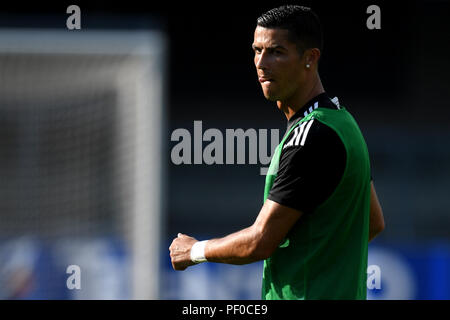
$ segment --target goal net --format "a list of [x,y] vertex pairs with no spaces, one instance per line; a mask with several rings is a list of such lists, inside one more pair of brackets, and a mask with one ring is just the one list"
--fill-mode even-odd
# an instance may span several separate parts
[[89,31],[2,29],[0,36],[0,298],[53,299],[157,299],[159,295],[159,277],[160,237],[164,223],[162,213],[165,175],[162,139],[165,128],[164,89],[166,45],[164,34],[158,31]]

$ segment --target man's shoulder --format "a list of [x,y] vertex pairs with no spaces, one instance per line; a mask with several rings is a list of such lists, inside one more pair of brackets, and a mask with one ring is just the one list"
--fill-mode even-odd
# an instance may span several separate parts
[[340,139],[336,132],[329,126],[313,116],[305,121],[297,125],[292,131],[287,138],[283,146],[283,151],[292,151],[299,150],[306,147],[310,146],[314,146],[318,144],[322,147],[325,147],[330,144],[334,144],[339,143]]

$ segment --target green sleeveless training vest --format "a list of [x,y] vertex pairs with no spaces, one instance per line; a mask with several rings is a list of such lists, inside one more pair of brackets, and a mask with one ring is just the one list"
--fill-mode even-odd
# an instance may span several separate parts
[[262,292],[262,299],[366,299],[367,257],[369,229],[370,194],[370,165],[367,147],[362,134],[356,122],[349,112],[341,106],[339,110],[324,108],[318,108],[295,124],[286,134],[274,152],[266,178],[264,194],[265,203],[277,173],[283,145],[293,129],[302,123],[313,118],[328,126],[336,132],[344,144],[347,156],[346,165],[342,178],[332,195],[311,213],[304,213],[291,229],[270,258],[264,261]]

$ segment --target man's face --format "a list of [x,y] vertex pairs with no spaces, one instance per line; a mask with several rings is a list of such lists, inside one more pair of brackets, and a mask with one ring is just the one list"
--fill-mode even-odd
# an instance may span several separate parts
[[252,47],[255,53],[254,60],[259,80],[265,97],[271,101],[287,101],[297,93],[302,88],[305,81],[305,73],[302,67],[303,63],[296,44],[290,41],[288,37],[288,30],[267,28],[257,26],[254,35],[254,41]]

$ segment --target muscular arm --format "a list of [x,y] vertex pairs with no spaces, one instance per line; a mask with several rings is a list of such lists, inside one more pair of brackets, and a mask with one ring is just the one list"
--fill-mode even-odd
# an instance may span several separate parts
[[205,256],[209,261],[233,264],[244,264],[253,262],[268,258],[274,251],[290,229],[301,216],[301,212],[279,204],[268,199],[263,206],[256,220],[252,226],[232,234],[220,239],[213,239],[209,241],[205,249]]
[[385,226],[383,214],[381,206],[378,199],[374,185],[372,180],[371,185],[371,190],[370,211],[369,234],[369,242],[374,238],[381,232],[383,231]]
[[[205,248],[205,256],[208,261],[215,262],[233,264],[245,264],[261,260],[270,256],[291,228],[302,214],[300,211],[281,205],[268,199],[264,204],[252,226],[231,234],[222,238],[213,239],[209,240]],[[197,240],[191,237],[180,234],[175,238],[170,247],[173,268],[176,270],[183,270],[193,264],[190,259],[190,250],[192,246]]]

